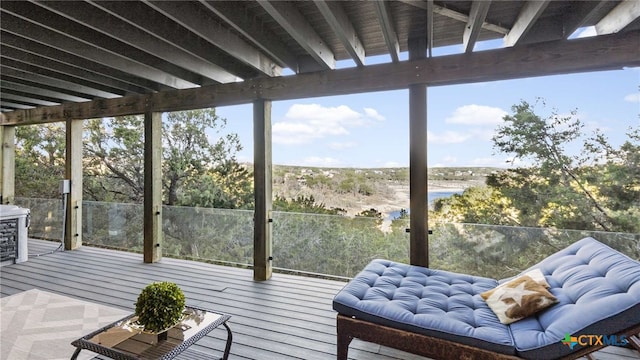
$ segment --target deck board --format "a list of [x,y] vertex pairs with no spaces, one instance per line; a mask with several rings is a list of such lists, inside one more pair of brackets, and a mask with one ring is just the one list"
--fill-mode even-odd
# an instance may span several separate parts
[[[30,259],[22,264],[6,265],[0,268],[0,293],[3,297],[34,288],[133,311],[136,298],[143,287],[154,281],[173,281],[183,289],[189,305],[200,306],[231,315],[230,325],[234,335],[231,360],[290,360],[294,359],[317,360],[336,359],[335,311],[331,308],[333,296],[344,286],[345,282],[275,273],[270,281],[254,282],[252,270],[169,258],[154,264],[144,264],[141,254],[87,247],[72,251],[54,251],[59,243],[29,239]],[[352,360],[420,360],[425,358],[354,339],[349,354]],[[226,331],[218,328],[193,346],[194,351],[220,356],[226,340]],[[596,359],[640,359],[634,351],[620,348],[612,349],[608,348],[596,353]]]

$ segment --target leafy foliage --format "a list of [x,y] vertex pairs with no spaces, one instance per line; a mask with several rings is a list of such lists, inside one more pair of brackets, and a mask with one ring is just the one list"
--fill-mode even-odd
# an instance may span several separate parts
[[316,202],[313,196],[308,197],[301,195],[291,200],[279,195],[275,195],[273,202],[273,209],[277,211],[284,211],[302,213],[328,214],[331,215],[343,214],[344,210],[337,208],[332,208],[330,209],[326,208],[324,204]]
[[49,124],[22,126],[16,127],[16,154],[15,158],[16,190],[16,196],[23,196],[47,198],[59,198],[59,181],[64,178],[65,170],[65,128],[63,123],[50,123]]
[[[251,173],[237,162],[234,155],[242,149],[236,134],[221,134],[227,121],[215,115],[215,109],[204,109],[168,113],[164,119],[162,136],[163,146],[163,178],[164,204],[171,205],[208,206],[235,208],[246,208],[251,207],[253,197]],[[85,191],[88,199],[141,203],[144,195],[144,155],[143,118],[139,116],[124,116],[104,120],[96,119],[89,121],[86,128],[85,149],[88,158],[85,174],[87,180]],[[208,131],[222,136],[212,144],[208,137]]]
[[84,195],[87,199],[92,200],[141,203],[144,195],[144,157],[143,118],[139,116],[124,116],[105,120],[95,119],[87,121],[85,125],[84,151],[86,158],[84,176],[88,181],[84,187]]
[[174,283],[170,282],[155,282],[146,286],[139,295],[135,304],[135,313],[138,317],[138,323],[144,326],[145,330],[153,332],[160,332],[176,324],[180,319],[184,310],[185,304],[185,296],[181,289]]
[[[554,110],[546,117],[537,115],[533,106],[526,102],[512,107],[514,114],[505,116],[503,125],[498,127],[497,135],[493,137],[495,150],[514,156],[512,161],[521,160],[530,161],[532,166],[506,170],[488,175],[485,187],[469,188],[463,194],[437,200],[434,207],[433,219],[454,222],[525,226],[535,226],[568,229],[597,230],[640,233],[640,225],[637,221],[640,205],[640,128],[630,129],[627,141],[617,149],[613,147],[602,133],[597,132],[590,137],[583,133],[583,125],[574,111],[567,116],[561,116]],[[581,141],[583,150],[576,156],[569,156],[567,147],[576,146]]]

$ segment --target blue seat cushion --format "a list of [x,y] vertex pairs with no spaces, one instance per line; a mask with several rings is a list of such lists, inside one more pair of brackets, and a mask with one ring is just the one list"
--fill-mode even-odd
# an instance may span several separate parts
[[338,313],[375,323],[456,342],[505,354],[515,354],[515,346],[508,326],[501,323],[479,294],[498,285],[498,280],[414,266],[378,259],[371,262],[334,297],[333,307]]
[[575,346],[573,350],[561,342],[567,333],[572,336],[587,335],[611,335],[640,324],[640,263],[591,238],[585,238],[550,256],[531,268],[540,268],[550,286],[549,290],[560,302],[542,312],[512,324],[511,330],[518,356],[530,359],[553,359],[578,350],[580,346]]

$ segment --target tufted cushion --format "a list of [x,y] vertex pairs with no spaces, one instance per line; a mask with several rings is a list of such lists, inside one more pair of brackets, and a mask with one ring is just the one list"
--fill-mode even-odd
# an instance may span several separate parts
[[640,323],[640,263],[591,238],[585,238],[548,257],[533,267],[541,270],[550,286],[549,291],[558,299],[559,303],[536,315],[510,325],[511,330],[519,356],[531,359],[546,359],[555,358],[580,349],[578,345],[572,350],[560,342],[567,333],[573,336],[584,335],[611,335]]
[[368,321],[430,336],[437,337],[489,350],[507,354],[514,354],[514,346],[508,327],[500,322],[479,294],[493,288],[498,284],[496,280],[402,264],[384,260],[374,260],[335,296],[332,307],[341,314],[355,317]]

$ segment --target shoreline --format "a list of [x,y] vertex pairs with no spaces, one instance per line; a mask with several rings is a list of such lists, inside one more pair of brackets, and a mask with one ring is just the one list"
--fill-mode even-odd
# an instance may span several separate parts
[[427,193],[438,193],[445,192],[460,193],[464,192],[467,188],[453,187],[441,187],[435,186],[437,187],[428,187],[427,189]]
[[[394,196],[383,200],[377,203],[369,203],[369,205],[362,207],[354,206],[347,210],[347,215],[354,216],[364,210],[372,208],[378,210],[382,215],[383,219],[388,219],[393,215],[403,209],[408,211],[410,207],[409,185],[394,185],[390,186],[394,192]],[[438,184],[430,186],[427,189],[428,198],[435,194],[447,193],[448,194],[461,193],[470,186],[460,186],[460,184],[455,184],[458,186],[443,186]],[[446,197],[450,195],[444,196],[437,196],[434,198]]]

